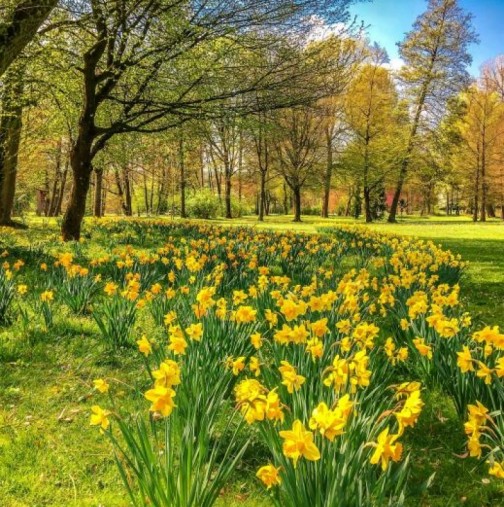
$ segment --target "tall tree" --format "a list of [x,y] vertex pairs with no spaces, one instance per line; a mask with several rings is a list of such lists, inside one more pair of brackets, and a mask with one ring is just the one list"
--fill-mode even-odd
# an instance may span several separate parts
[[389,71],[383,67],[384,53],[374,55],[374,60],[364,66],[350,85],[345,107],[347,120],[352,138],[348,151],[353,154],[352,159],[353,172],[359,183],[358,187],[363,189],[365,214],[366,222],[372,222],[375,217],[371,205],[373,194],[383,189],[386,172],[390,171],[393,152],[393,144],[400,145],[400,136],[398,135],[396,111],[397,107],[397,93]]
[[425,122],[431,122],[440,118],[448,98],[462,89],[469,80],[467,69],[472,60],[468,51],[469,45],[478,40],[472,26],[472,15],[465,12],[458,4],[458,0],[429,0],[427,11],[419,16],[415,22],[413,28],[399,45],[399,53],[404,62],[400,77],[408,95],[411,105],[412,119],[407,141],[400,165],[400,169],[388,221],[395,222],[402,189],[407,177],[411,158],[422,127]]
[[[84,51],[76,67],[83,76],[83,96],[77,134],[70,155],[73,178],[72,191],[62,225],[62,235],[65,240],[78,239],[91,177],[93,159],[104,148],[112,136],[127,132],[154,132],[180,125],[191,118],[221,113],[228,107],[227,99],[276,86],[285,79],[284,67],[292,67],[292,61],[286,62],[274,72],[255,67],[237,87],[233,81],[225,88],[226,81],[234,69],[229,67],[228,53],[242,51],[243,46],[250,50],[265,43],[264,33],[269,32],[267,42],[272,45],[282,34],[280,28],[291,37],[307,23],[311,14],[319,14],[331,20],[346,20],[349,0],[248,0],[240,3],[221,0],[209,3],[205,0],[173,2],[166,0],[121,0],[117,2],[90,0],[90,12],[83,17],[81,38]],[[237,100],[242,108],[250,109],[253,104]],[[237,67],[243,72],[242,63],[235,59]]]
[[326,154],[325,170],[323,176],[323,191],[321,216],[327,218],[329,214],[329,203],[333,173],[335,162],[336,148],[345,132],[345,127],[342,120],[344,107],[343,103],[346,90],[352,78],[355,74],[365,55],[364,46],[353,34],[354,25],[336,35],[332,35],[317,43],[321,49],[318,58],[325,60],[326,69],[320,75],[320,87],[324,92],[325,97],[319,101],[318,106],[323,119],[322,128]]
[[315,177],[322,161],[321,146],[322,131],[320,114],[310,107],[304,106],[283,111],[278,114],[277,127],[277,153],[279,169],[292,193],[294,205],[294,222],[300,222],[302,209],[301,194],[303,188],[309,181]]
[[460,134],[464,142],[459,157],[459,163],[466,171],[468,184],[472,189],[472,200],[473,220],[486,221],[492,184],[496,179],[498,172],[502,167],[502,155],[499,150],[504,138],[504,105],[500,100],[498,93],[481,87],[474,84],[464,97],[467,109],[460,125]]

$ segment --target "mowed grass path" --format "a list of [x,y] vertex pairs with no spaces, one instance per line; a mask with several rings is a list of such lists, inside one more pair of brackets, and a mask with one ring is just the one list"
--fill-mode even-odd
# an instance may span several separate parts
[[[29,335],[32,345],[28,346],[19,329],[0,330],[0,507],[128,506],[128,502],[116,471],[110,446],[89,423],[89,407],[95,400],[91,386],[93,378],[104,377],[126,380],[136,378],[142,368],[140,359],[127,354],[115,365],[105,363],[98,354],[99,344],[87,319],[62,319],[49,336],[37,328]],[[487,480],[486,467],[478,467],[476,460],[465,460],[456,455],[464,452],[465,440],[462,427],[448,399],[439,393],[426,394],[426,406],[415,432],[407,443],[413,462],[410,506],[504,506],[504,489]],[[504,325],[504,224],[496,221],[485,224],[475,224],[462,219],[433,219],[405,218],[398,224],[377,223],[369,226],[381,231],[430,239],[457,253],[470,263],[462,283],[462,294],[468,309],[480,323]],[[231,221],[219,220],[209,222],[215,224],[311,232],[327,227],[359,223],[352,219],[334,219],[322,220],[316,217],[303,217],[304,223],[293,225],[291,217],[267,217],[265,224],[258,224],[254,216]],[[253,478],[253,469],[246,469],[236,476],[218,504],[228,506],[265,507],[270,505],[261,488]],[[47,232],[56,233],[56,222],[37,219],[30,221],[30,230],[26,233],[27,243],[43,237]],[[427,493],[422,492],[422,486],[434,471],[436,475]]]

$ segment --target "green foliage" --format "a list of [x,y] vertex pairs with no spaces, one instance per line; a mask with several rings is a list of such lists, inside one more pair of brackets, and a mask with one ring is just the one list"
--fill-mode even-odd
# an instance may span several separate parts
[[98,285],[97,281],[88,275],[83,275],[66,273],[63,278],[63,282],[59,285],[61,292],[61,296],[66,305],[76,314],[83,314],[89,312],[90,308],[90,304],[94,296],[98,290]]
[[[252,211],[252,208],[247,202],[243,201],[240,202],[238,199],[232,199],[231,204],[231,210],[233,218],[239,218],[245,216],[250,215]],[[220,212],[224,215],[224,213]]]
[[4,325],[8,324],[9,320],[8,312],[14,297],[14,288],[15,284],[12,277],[12,273],[0,268],[0,325]]
[[92,316],[97,324],[107,347],[109,351],[117,351],[119,348],[132,346],[131,333],[136,320],[136,302],[130,300],[125,297],[114,297],[110,298],[102,299],[102,302],[94,308]]
[[196,193],[187,200],[186,205],[187,211],[190,217],[204,219],[216,219],[221,209],[221,204],[218,197],[214,193],[209,190],[204,190]]

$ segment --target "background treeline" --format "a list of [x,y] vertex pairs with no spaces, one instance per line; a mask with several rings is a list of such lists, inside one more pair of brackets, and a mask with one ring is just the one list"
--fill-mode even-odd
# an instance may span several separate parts
[[17,225],[11,217],[32,211],[49,216],[61,216],[64,239],[78,239],[84,215],[125,214],[172,215],[208,218],[256,213],[260,220],[270,213],[293,213],[296,221],[304,214],[365,216],[367,222],[386,216],[393,222],[399,212],[471,214],[476,221],[504,214],[504,56],[487,63],[476,81],[466,71],[471,62],[468,47],[477,40],[469,14],[463,11],[455,0],[431,0],[399,46],[403,67],[392,71],[385,50],[365,38],[365,29],[348,15],[349,0],[250,0],[241,2],[213,1],[120,0],[30,1],[3,0],[0,10],[0,224]]

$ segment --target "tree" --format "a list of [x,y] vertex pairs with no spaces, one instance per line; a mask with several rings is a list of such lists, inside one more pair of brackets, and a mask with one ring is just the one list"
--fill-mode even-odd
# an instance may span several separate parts
[[[350,0],[331,1],[327,0],[250,0],[238,3],[218,0],[209,9],[206,0],[175,2],[164,0],[123,0],[113,3],[103,0],[90,0],[90,12],[83,18],[79,37],[83,42],[82,62],[76,64],[83,81],[83,94],[77,134],[72,147],[70,158],[73,177],[72,190],[62,226],[64,240],[78,239],[91,177],[93,159],[114,135],[129,132],[156,132],[178,126],[192,118],[223,114],[230,98],[277,86],[285,77],[282,66],[274,72],[256,67],[238,87],[232,82],[226,87],[226,81],[233,69],[228,66],[230,52],[242,51],[243,47],[253,48],[265,43],[264,32],[269,30],[268,45],[286,33],[292,38],[297,30],[306,25],[309,15],[317,13],[330,19],[345,20]],[[242,110],[251,110],[252,102],[236,101]],[[220,40],[226,40],[226,44],[216,44]],[[282,26],[284,34],[276,33]],[[285,62],[289,68],[293,62]]]
[[326,153],[326,162],[323,177],[323,192],[321,216],[327,218],[329,214],[329,202],[334,165],[335,150],[340,138],[345,132],[345,127],[342,120],[344,96],[347,88],[363,59],[365,54],[363,44],[353,38],[353,25],[337,35],[332,35],[318,43],[321,50],[317,58],[325,60],[326,69],[320,74],[320,86],[326,96],[319,101],[318,106],[323,119],[322,127]]
[[315,176],[322,159],[321,150],[321,118],[319,113],[312,108],[306,106],[291,109],[280,112],[277,119],[277,153],[279,169],[292,193],[294,204],[294,222],[301,222],[301,190],[309,180]]
[[390,170],[393,151],[392,145],[400,145],[400,136],[398,135],[396,110],[398,100],[396,90],[389,71],[383,67],[385,56],[383,51],[375,49],[371,61],[363,66],[349,87],[345,106],[346,118],[352,137],[348,150],[352,155],[352,169],[363,189],[366,222],[372,222],[375,217],[372,207],[372,195],[377,192],[381,192],[386,174]]
[[472,197],[473,221],[481,220],[486,221],[491,183],[497,174],[497,170],[502,168],[502,155],[499,151],[500,146],[504,139],[504,105],[500,100],[499,94],[474,84],[464,98],[466,105],[466,112],[460,124],[460,134],[463,140],[463,148],[460,153],[459,162],[466,170],[468,184],[472,187]]
[[485,88],[498,93],[501,101],[504,102],[504,55],[500,55],[488,62],[483,66],[481,79]]
[[213,160],[222,166],[224,179],[224,209],[226,218],[232,218],[231,197],[232,183],[232,179],[238,168],[238,162],[240,154],[243,131],[242,122],[240,116],[232,113],[233,109],[230,106],[231,114],[224,115],[210,123],[207,135],[207,140],[213,155]]
[[400,78],[405,88],[411,104],[412,119],[407,141],[400,165],[400,169],[388,221],[395,222],[397,210],[403,186],[407,178],[410,161],[423,124],[435,121],[441,117],[447,99],[461,90],[467,84],[469,76],[466,70],[472,59],[468,51],[468,46],[478,40],[472,26],[472,16],[459,7],[457,0],[429,0],[427,11],[418,17],[413,26],[413,30],[406,34],[404,41],[399,44],[399,53],[405,64],[400,74]]
[[0,20],[0,78],[13,62],[21,53],[28,43],[32,41],[38,30],[47,18],[58,2],[58,0],[24,0],[13,3],[14,5],[7,5],[3,8],[7,11]]

